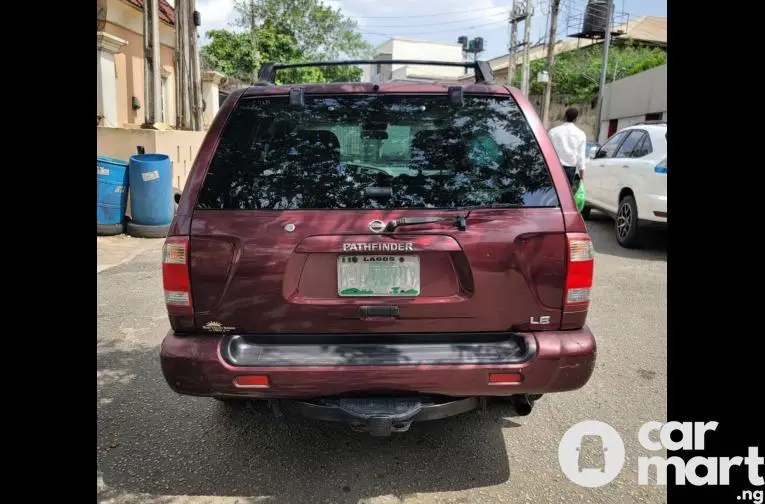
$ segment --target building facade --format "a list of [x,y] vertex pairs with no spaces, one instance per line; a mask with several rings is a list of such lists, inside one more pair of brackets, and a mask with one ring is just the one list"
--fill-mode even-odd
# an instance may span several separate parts
[[[97,88],[99,125],[109,127],[127,127],[143,124],[145,116],[144,89],[143,18],[143,0],[99,0],[99,7],[105,9],[105,23],[97,35],[97,56],[98,80]],[[162,114],[161,122],[170,125],[175,125],[175,90],[174,67],[175,33],[175,15],[173,7],[165,0],[159,0],[159,28]]]
[[375,49],[373,59],[381,61],[375,65],[364,65],[364,80],[370,82],[381,82],[394,80],[452,81],[456,81],[467,72],[462,67],[448,67],[424,65],[404,65],[386,64],[385,61],[396,60],[421,60],[444,61],[458,63],[464,62],[465,58],[460,44],[417,40],[398,38],[392,38],[379,46]]
[[[667,38],[667,17],[642,16],[614,26],[614,31],[622,34],[613,42],[618,44],[618,39],[629,40],[640,44],[666,48]],[[568,38],[556,41],[554,51],[556,55],[562,53],[573,51],[593,45],[602,44],[601,40]],[[488,61],[493,71],[495,80],[500,83],[507,83],[509,60],[509,55],[505,54]],[[537,44],[529,47],[529,61],[547,58],[547,44]],[[516,72],[521,68],[522,60],[522,53],[520,49],[516,55]],[[517,81],[513,84],[519,86]],[[533,80],[537,76],[531,76]]]
[[600,139],[597,140],[601,144],[622,128],[641,122],[653,120],[667,120],[667,64],[624,78],[607,84],[604,91]]

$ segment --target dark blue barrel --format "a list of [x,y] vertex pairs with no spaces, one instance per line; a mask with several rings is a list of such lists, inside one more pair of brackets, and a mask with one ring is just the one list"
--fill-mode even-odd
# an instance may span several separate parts
[[173,218],[174,206],[172,179],[172,164],[169,156],[162,154],[139,154],[131,157],[129,164],[131,216],[133,222],[140,225],[165,226],[170,224]]
[[128,163],[122,160],[101,156],[97,156],[97,225],[101,226],[110,225],[120,225],[124,224],[129,184],[128,171]]

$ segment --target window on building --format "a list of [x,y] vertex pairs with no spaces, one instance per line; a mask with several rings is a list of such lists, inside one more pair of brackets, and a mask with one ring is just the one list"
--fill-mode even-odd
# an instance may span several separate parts
[[617,131],[618,127],[618,119],[611,119],[609,122],[607,135],[609,138],[613,136]]

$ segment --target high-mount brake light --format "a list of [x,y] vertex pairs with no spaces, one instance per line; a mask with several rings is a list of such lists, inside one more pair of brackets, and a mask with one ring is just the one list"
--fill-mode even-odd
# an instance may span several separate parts
[[169,315],[189,315],[193,313],[188,260],[189,242],[188,238],[176,237],[168,237],[163,247],[162,271],[165,301]]

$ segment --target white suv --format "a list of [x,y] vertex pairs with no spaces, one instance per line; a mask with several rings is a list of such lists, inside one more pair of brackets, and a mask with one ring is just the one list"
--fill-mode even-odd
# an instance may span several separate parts
[[616,241],[622,246],[629,248],[639,246],[640,228],[647,226],[665,227],[667,222],[667,124],[639,124],[628,127],[613,135],[598,151],[594,159],[588,160],[584,179],[587,196],[583,216],[588,219],[591,208],[597,209],[615,218]]

